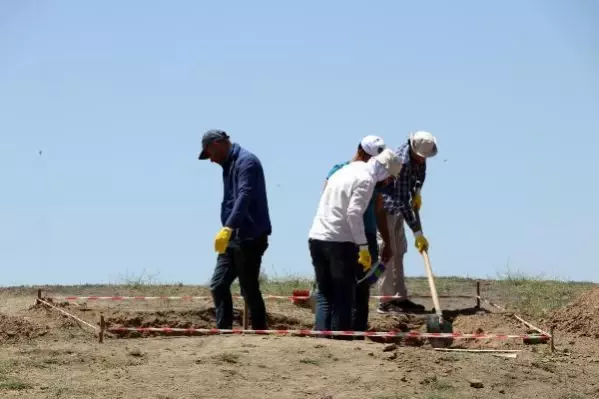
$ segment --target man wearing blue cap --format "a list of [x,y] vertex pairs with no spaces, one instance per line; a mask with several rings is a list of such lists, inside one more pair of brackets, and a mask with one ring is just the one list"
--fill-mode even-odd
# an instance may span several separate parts
[[209,159],[223,168],[224,195],[221,207],[221,222],[223,226],[216,236],[214,246],[218,254],[216,267],[212,277],[210,286],[215,306],[217,329],[231,329],[233,322],[233,306],[230,288],[235,278],[239,278],[240,288],[250,312],[252,329],[256,330],[267,329],[266,311],[259,285],[259,277],[262,258],[268,246],[268,237],[272,231],[268,205],[264,172],[259,158],[236,143],[232,143],[227,133],[221,130],[208,130],[202,138],[202,151],[199,156],[200,160]]

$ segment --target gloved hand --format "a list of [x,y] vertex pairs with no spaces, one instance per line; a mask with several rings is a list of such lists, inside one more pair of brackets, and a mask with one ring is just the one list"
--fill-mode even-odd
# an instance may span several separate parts
[[364,272],[368,271],[371,267],[372,265],[372,261],[370,253],[367,245],[363,245],[361,246],[360,247],[359,254],[358,263],[360,263],[363,267]]
[[412,207],[415,211],[419,211],[421,207],[422,203],[422,201],[420,193],[416,193],[412,198]]
[[220,254],[225,253],[232,233],[232,229],[228,227],[223,227],[217,234],[215,238],[214,247],[216,252]]
[[428,251],[429,245],[429,244],[427,240],[423,235],[421,231],[417,231],[419,232],[414,233],[415,239],[415,245],[419,252],[421,253],[424,251]]

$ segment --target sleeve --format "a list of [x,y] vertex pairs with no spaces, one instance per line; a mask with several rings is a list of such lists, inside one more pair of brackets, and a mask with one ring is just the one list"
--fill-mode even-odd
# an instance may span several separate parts
[[347,210],[347,220],[351,230],[354,240],[357,245],[367,245],[367,240],[365,234],[363,216],[367,208],[372,197],[375,184],[373,180],[369,178],[365,178],[358,182],[352,191]]
[[421,169],[419,170],[418,179],[421,183],[421,189],[424,184],[426,177],[426,161],[423,165],[422,163]]
[[336,172],[344,166],[343,164],[335,164],[328,173],[326,177],[327,180]]
[[224,226],[234,229],[238,228],[247,215],[249,206],[253,195],[253,191],[260,172],[261,166],[257,160],[249,157],[238,164],[238,183],[235,202],[230,215]]
[[421,227],[410,203],[411,197],[411,188],[409,182],[409,168],[402,168],[396,182],[396,187],[398,199],[398,205],[399,211],[403,217],[404,220],[413,232],[421,231]]

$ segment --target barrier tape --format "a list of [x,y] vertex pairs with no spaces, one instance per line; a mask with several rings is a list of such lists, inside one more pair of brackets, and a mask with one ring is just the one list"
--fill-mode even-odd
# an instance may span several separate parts
[[[535,326],[514,313],[512,313],[512,316],[521,322],[528,327],[542,334],[543,335],[551,337],[550,336],[552,335],[545,331]],[[485,302],[491,306],[508,313],[507,309],[499,305],[494,303],[487,299],[483,298],[479,296],[475,296],[479,299]]]
[[299,330],[255,330],[233,329],[206,329],[196,328],[144,327],[109,327],[104,331],[115,332],[166,332],[201,333],[210,335],[225,334],[242,334],[265,335],[287,335],[310,336],[343,336],[386,337],[423,338],[443,338],[466,339],[524,339],[528,338],[547,339],[550,337],[544,335],[526,334],[472,334],[450,333],[424,333],[416,331],[404,332],[397,332],[391,331],[387,332],[361,331],[320,331],[303,329]]
[[[212,299],[212,296],[68,296],[64,297],[53,297],[52,300],[73,301],[81,300],[96,301],[131,301],[138,300],[142,301],[149,300],[182,300],[186,301],[199,300],[205,300]],[[269,299],[306,300],[310,299],[310,296],[297,296],[267,295],[263,295],[263,299]],[[417,298],[431,298],[431,296],[424,295],[420,296],[416,295],[407,297],[395,295],[379,296],[374,295],[369,297],[373,299],[394,299]],[[438,298],[460,298],[475,299],[476,295],[464,295],[458,296],[442,295]],[[243,299],[243,297],[239,295],[234,295],[233,299]]]
[[38,301],[48,306],[57,310],[66,316],[72,318],[77,321],[82,323],[87,326],[97,331],[99,330],[99,327],[91,324],[81,319],[76,316],[61,309],[43,300],[44,299],[37,298],[37,302]]

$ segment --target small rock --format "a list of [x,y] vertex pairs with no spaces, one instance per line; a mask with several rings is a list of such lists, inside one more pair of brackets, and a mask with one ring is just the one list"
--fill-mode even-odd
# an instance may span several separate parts
[[16,336],[16,332],[12,331],[6,331],[6,335],[9,337],[13,337]]
[[384,358],[386,359],[384,360],[393,360],[397,358],[397,353],[395,352],[389,352],[391,353],[387,353]]
[[373,352],[369,352],[368,355],[369,356],[373,357],[374,355],[374,353]]
[[383,352],[389,352],[393,351],[397,349],[397,345],[393,343],[384,345]]
[[362,348],[358,347],[354,347],[354,350],[362,350]]
[[484,387],[483,383],[481,380],[475,379],[470,379],[469,381],[470,387],[479,389]]
[[328,396],[324,396],[319,399],[333,399],[332,395],[326,395]]
[[436,375],[432,375],[430,376],[426,376],[421,382],[420,380],[420,384],[425,385],[427,385],[433,383],[437,381],[437,377]]
[[404,376],[402,376],[400,380],[400,381],[405,382],[407,382],[407,378]]
[[499,390],[500,395],[501,394],[505,394],[505,390],[504,389],[500,389],[502,390]]

